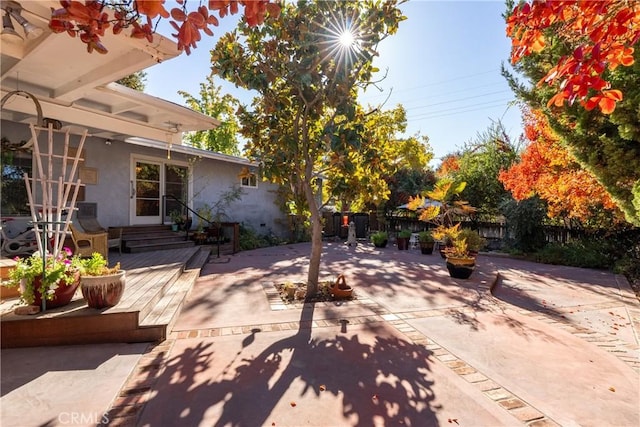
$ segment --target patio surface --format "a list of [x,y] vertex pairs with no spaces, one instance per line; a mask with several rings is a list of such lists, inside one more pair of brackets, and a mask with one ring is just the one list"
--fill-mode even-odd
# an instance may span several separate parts
[[608,272],[538,264],[482,255],[470,280],[451,280],[439,255],[421,255],[418,250],[377,249],[367,243],[355,247],[325,242],[320,279],[344,274],[357,295],[356,301],[284,305],[274,292],[273,284],[283,280],[305,281],[310,244],[289,245],[244,252],[228,257],[209,259],[168,339],[160,344],[111,344],[2,350],[2,426],[120,425],[141,426],[369,426],[376,425],[447,426],[576,425],[611,426],[640,426],[640,361],[638,357],[639,304],[625,279]]

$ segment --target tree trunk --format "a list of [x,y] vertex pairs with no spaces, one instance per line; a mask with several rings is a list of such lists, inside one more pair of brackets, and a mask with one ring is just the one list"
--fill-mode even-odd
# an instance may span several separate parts
[[309,182],[304,182],[303,185],[306,198],[310,211],[310,218],[312,231],[311,240],[311,244],[312,242],[307,281],[307,296],[312,296],[316,294],[318,290],[318,286],[322,248],[322,222],[318,206],[312,186]]
[[316,294],[318,290],[319,275],[322,250],[322,224],[316,208],[316,212],[315,219],[313,214],[311,215],[312,231],[311,239],[312,243],[307,282],[307,295],[311,296]]

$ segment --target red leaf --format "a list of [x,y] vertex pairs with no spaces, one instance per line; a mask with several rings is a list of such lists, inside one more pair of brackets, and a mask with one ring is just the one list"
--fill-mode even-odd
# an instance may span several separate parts
[[607,97],[602,97],[599,102],[598,105],[603,114],[610,114],[615,110],[616,106],[616,101]]

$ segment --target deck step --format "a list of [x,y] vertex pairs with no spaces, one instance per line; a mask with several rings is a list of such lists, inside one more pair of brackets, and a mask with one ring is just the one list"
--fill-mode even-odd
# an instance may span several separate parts
[[140,322],[140,327],[160,326],[165,328],[165,337],[171,329],[176,320],[184,302],[197,278],[199,277],[200,269],[194,269],[183,272],[180,278],[173,283],[170,288],[154,306],[153,310]]
[[192,241],[186,241],[182,240],[182,241],[151,243],[133,244],[135,245],[128,244],[126,248],[128,249],[127,252],[132,253],[148,252],[160,250],[172,249],[187,248],[195,246],[195,243]]
[[182,304],[199,275],[208,255],[208,248],[194,247],[186,249],[160,251],[149,253],[113,255],[115,260],[121,262],[122,268],[127,270],[127,282],[122,300],[114,307],[100,310],[89,308],[78,292],[72,303],[67,306],[30,316],[17,316],[11,311],[2,315],[0,336],[2,348],[119,342],[146,342],[164,340],[178,317]]
[[211,255],[211,248],[208,246],[201,246],[200,251],[193,256],[188,262],[184,270],[192,270],[197,269],[199,272],[203,265],[206,264],[208,260]]

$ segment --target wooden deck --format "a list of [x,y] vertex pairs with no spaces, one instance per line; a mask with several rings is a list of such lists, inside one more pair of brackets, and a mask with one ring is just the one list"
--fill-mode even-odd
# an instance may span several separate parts
[[86,304],[79,289],[69,305],[32,315],[15,315],[14,310],[18,303],[18,298],[8,298],[0,303],[1,347],[6,348],[51,345],[81,344],[119,342],[147,342],[164,340],[176,319],[183,302],[191,289],[209,255],[211,248],[206,246],[119,255],[113,250],[109,255],[110,265],[120,261],[122,269],[126,270],[126,280],[125,291],[120,302],[114,307],[99,310],[90,308]]

